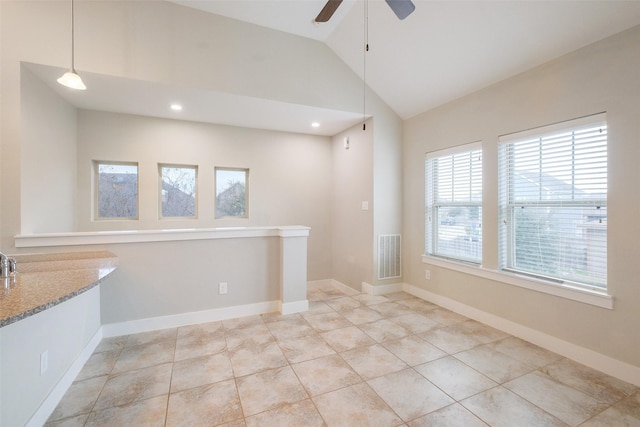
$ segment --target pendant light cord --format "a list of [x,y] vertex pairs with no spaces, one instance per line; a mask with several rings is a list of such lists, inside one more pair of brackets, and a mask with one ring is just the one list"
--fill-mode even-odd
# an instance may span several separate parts
[[77,73],[75,69],[75,7],[74,0],[71,0],[71,66],[70,70],[57,79],[57,82],[66,87],[76,90],[86,90],[86,86],[79,75]]
[[364,40],[363,63],[363,131],[366,130],[366,94],[367,90],[366,79],[366,60],[367,54],[369,50],[369,41],[368,18],[368,0],[364,0]]
[[74,53],[75,49],[74,41],[75,37],[74,30],[74,0],[71,0],[71,19],[72,23],[71,30],[71,68],[74,73],[75,73]]

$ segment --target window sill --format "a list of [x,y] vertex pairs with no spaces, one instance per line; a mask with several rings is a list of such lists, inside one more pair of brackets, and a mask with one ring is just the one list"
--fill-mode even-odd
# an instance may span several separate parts
[[299,226],[281,226],[279,227],[224,227],[220,228],[145,230],[112,231],[90,232],[50,233],[15,236],[15,248],[66,246],[102,244],[135,243],[213,239],[267,237],[305,237],[309,235],[309,227]]
[[565,284],[560,284],[548,282],[519,275],[470,265],[423,255],[422,262],[428,264],[500,282],[555,296],[564,298],[608,309],[613,309],[613,297],[603,292],[594,291],[570,286]]

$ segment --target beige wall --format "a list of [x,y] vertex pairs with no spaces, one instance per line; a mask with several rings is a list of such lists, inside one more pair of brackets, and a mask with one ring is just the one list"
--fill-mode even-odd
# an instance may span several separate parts
[[[565,56],[557,60],[406,121],[404,125],[404,217],[405,281],[437,294],[636,366],[640,366],[640,340],[636,339],[640,315],[640,290],[637,279],[640,275],[640,226],[637,217],[640,207],[640,194],[637,190],[640,174],[637,164],[640,152],[640,26]],[[614,300],[614,309],[610,310],[483,279],[449,270],[423,264],[420,257],[424,252],[424,153],[430,151],[479,140],[483,140],[483,250],[484,266],[494,270],[498,265],[497,139],[501,135],[596,113],[607,111],[609,142],[608,247],[608,289]],[[431,269],[431,281],[424,279],[424,269]]]
[[29,71],[23,67],[21,75],[21,106],[22,156],[15,159],[21,163],[21,230],[23,234],[76,231],[76,181],[77,177],[76,162],[77,151],[76,138],[77,124],[75,108],[66,102]]
[[[394,114],[379,113],[375,115],[375,119],[367,120],[365,129],[359,124],[333,137],[333,164],[332,177],[333,187],[332,226],[332,278],[360,291],[363,282],[374,285],[401,282],[401,278],[377,280],[377,236],[381,234],[402,234],[402,157],[401,120]],[[344,138],[349,138],[350,149],[344,150]],[[362,202],[368,202],[368,209],[363,211]],[[375,108],[384,110],[385,106],[378,103]]]
[[[345,111],[361,111],[363,82],[323,43],[205,13],[162,1],[81,1],[76,1],[76,69],[97,73],[191,87]],[[11,159],[23,157],[32,169],[31,153],[22,157],[22,149],[37,150],[36,144],[23,147],[23,128],[26,124],[20,113],[21,94],[19,89],[21,61],[67,67],[69,58],[68,1],[33,1],[1,1],[1,63],[0,84],[2,88],[0,139],[1,143],[0,206],[0,248],[10,253],[13,249],[13,236],[20,233],[52,231],[32,209],[33,215],[21,209],[21,186],[30,194],[26,201],[33,202],[31,187],[35,179]],[[375,234],[380,233],[401,233],[400,183],[401,119],[367,88],[367,113],[377,118],[373,133],[374,171],[367,178],[374,181],[370,204],[375,223],[368,232],[369,259],[357,267],[364,273],[353,284],[372,278],[375,267]],[[331,258],[327,250],[309,252],[311,278],[319,278],[315,263],[326,264]],[[273,224],[287,215],[271,216],[264,211],[259,220],[262,224]],[[87,212],[78,212],[79,229],[96,226],[87,224]],[[332,235],[327,227],[313,228],[310,241],[319,234]],[[323,208],[316,202],[301,207],[308,212]],[[21,176],[28,179],[25,186],[19,182]],[[79,187],[79,198],[87,199]],[[78,169],[81,175],[86,176],[86,169]],[[284,191],[279,198],[288,199]]]
[[[251,225],[271,225],[291,222],[310,226],[309,279],[334,278],[358,289],[362,281],[375,281],[375,235],[404,232],[404,281],[511,321],[638,366],[640,344],[634,327],[640,323],[640,288],[635,284],[640,274],[640,226],[634,213],[639,212],[640,142],[640,28],[636,28],[402,123],[377,97],[369,92],[366,111],[376,119],[369,121],[366,133],[358,126],[330,139],[83,111],[74,126],[74,113],[22,73],[21,61],[67,67],[69,58],[68,1],[2,0],[0,10],[0,250],[14,252],[14,234],[70,227],[60,218],[50,221],[35,214],[39,207],[37,195],[46,185],[33,174],[45,153],[37,144],[43,129],[29,129],[31,117],[42,127],[48,124],[47,109],[59,110],[52,116],[66,121],[53,134],[56,140],[67,140],[57,164],[73,169],[85,180],[71,190],[56,188],[60,197],[71,199],[77,189],[77,227],[85,229],[109,229],[109,225],[89,222],[89,159],[131,155],[144,164],[144,188],[156,195],[155,167],[158,161],[193,163],[196,156],[202,179],[218,161],[248,164],[252,171]],[[421,255],[424,251],[424,152],[478,140],[484,140],[484,265],[497,268],[497,139],[499,135],[602,111],[607,111],[610,137],[609,248],[609,289],[615,300],[612,311],[430,266],[432,279],[425,282]],[[324,44],[159,1],[81,1],[76,1],[76,67],[83,71],[205,89],[346,111],[362,109],[362,82]],[[101,288],[102,323],[111,323],[272,300],[277,293],[278,272],[262,262],[277,250],[272,239],[260,239],[253,242],[196,242],[148,243],[107,246],[121,257],[121,267]],[[142,201],[146,213],[141,227],[156,228],[155,201],[152,196]],[[191,135],[190,150],[177,153],[170,140]],[[297,161],[312,170],[306,182],[291,184],[290,173],[307,173]],[[255,171],[281,191],[256,189]],[[81,132],[77,163],[72,160],[73,128]],[[224,280],[231,284],[228,296],[216,296],[215,284]],[[74,338],[69,347],[86,346],[89,334]],[[351,150],[342,150],[342,136],[350,135]],[[271,152],[257,142],[266,140],[278,148]],[[34,94],[48,100],[44,105],[29,101]],[[212,225],[206,214],[198,220],[199,227]],[[291,194],[303,201],[289,210]],[[210,261],[212,265],[192,264],[194,257]],[[134,130],[144,136],[127,145]],[[34,334],[35,327],[28,325],[21,336]],[[311,164],[311,153],[321,156],[318,164]],[[369,211],[361,211],[361,201],[369,201]],[[58,170],[46,168],[44,178]],[[9,341],[0,334],[3,349]],[[212,210],[205,202],[203,214]]]
[[[78,217],[79,231],[134,229],[197,228],[240,226],[302,225],[311,227],[308,251],[309,259],[308,268],[309,280],[329,278],[331,273],[330,253],[331,243],[331,140],[327,137],[258,130],[218,125],[91,111],[80,110],[78,116]],[[139,167],[139,220],[109,221],[94,221],[92,210],[92,164],[93,160],[137,162]],[[158,219],[158,163],[194,165],[198,167],[198,218],[188,220]],[[215,209],[214,166],[249,168],[249,219],[214,219]]]
[[402,121],[393,114],[387,113],[375,114],[374,124],[373,180],[374,201],[373,206],[374,210],[373,237],[373,276],[367,283],[374,285],[401,282],[403,277],[383,280],[378,280],[377,239],[379,235],[392,234],[402,234],[403,208],[403,196]]
[[[362,82],[324,43],[209,14],[163,1],[80,1],[76,3],[76,68],[83,71],[191,87],[345,111],[360,111],[362,99]],[[20,81],[21,61],[64,67],[69,65],[69,6],[67,1],[7,1],[0,2],[1,62],[0,84],[2,88],[0,137],[2,146],[0,219],[2,218],[0,248],[9,252],[13,247],[13,236],[21,232],[20,186],[21,166],[14,159],[22,156],[22,134]]]
[[[332,221],[332,278],[353,288],[359,290],[363,281],[370,281],[373,273],[373,218],[374,214],[373,185],[373,136],[374,120],[368,120],[365,131],[361,123],[333,137],[332,142],[333,149],[332,174],[333,201],[331,213]],[[344,149],[344,138],[349,138],[349,150]],[[368,210],[362,210],[362,202],[367,202],[369,206]]]
[[[119,255],[119,266],[107,283],[101,286],[102,324],[109,324],[183,314],[280,300],[279,273],[280,238],[261,238],[204,240],[181,242],[163,242],[107,245],[103,247]],[[228,282],[228,295],[218,295],[219,282]]]

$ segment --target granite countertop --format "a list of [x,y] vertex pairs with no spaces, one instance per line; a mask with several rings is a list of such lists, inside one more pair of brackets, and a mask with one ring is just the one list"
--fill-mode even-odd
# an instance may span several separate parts
[[118,264],[118,259],[116,255],[107,251],[61,253],[13,255],[17,262],[18,275],[7,278],[0,278],[0,327],[6,326],[59,304],[84,292],[99,284],[102,280],[115,270]]

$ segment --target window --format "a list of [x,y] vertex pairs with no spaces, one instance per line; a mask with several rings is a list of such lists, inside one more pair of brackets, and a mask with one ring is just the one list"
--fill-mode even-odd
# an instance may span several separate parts
[[159,165],[160,185],[160,209],[161,217],[165,218],[169,217],[196,218],[196,192],[197,170],[197,166]]
[[235,217],[248,218],[248,181],[249,169],[221,168],[215,168],[216,196],[216,218],[231,217]]
[[500,170],[500,263],[502,269],[562,283],[587,285],[600,289],[606,288],[607,252],[607,128],[605,114],[593,116],[506,136],[500,138],[499,154]]
[[96,219],[138,219],[138,165],[134,163],[106,162],[94,162],[94,166],[96,175]]
[[426,214],[426,254],[480,264],[482,259],[482,152],[480,142],[427,154],[425,164]]

